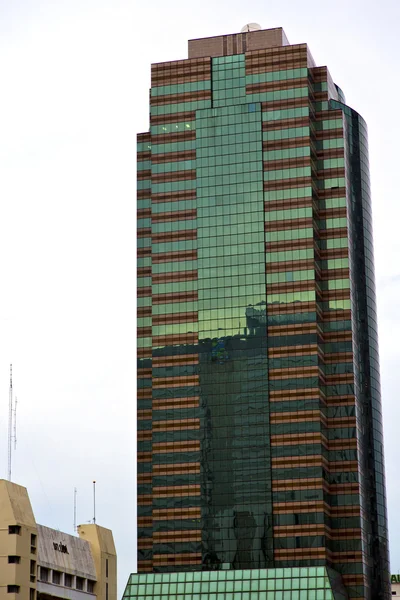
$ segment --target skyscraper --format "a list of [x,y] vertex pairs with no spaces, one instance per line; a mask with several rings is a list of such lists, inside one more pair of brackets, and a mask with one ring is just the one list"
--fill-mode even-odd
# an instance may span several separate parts
[[282,29],[257,30],[189,41],[189,59],[151,65],[150,132],[138,135],[138,568],[140,575],[131,577],[125,597],[146,594],[158,599],[176,594],[206,594],[245,599],[352,598],[379,600],[390,597],[388,545],[371,217],[366,126],[360,115],[346,105],[342,91],[334,84],[326,67],[317,67],[306,44],[290,45]]

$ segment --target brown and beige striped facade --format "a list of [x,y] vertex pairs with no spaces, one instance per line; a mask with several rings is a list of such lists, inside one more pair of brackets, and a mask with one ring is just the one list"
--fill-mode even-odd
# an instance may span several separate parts
[[[375,434],[366,432],[367,381],[373,352],[354,322],[360,319],[363,290],[358,271],[361,238],[352,196],[355,154],[349,143],[350,118],[326,67],[316,66],[306,44],[288,46],[282,30],[278,29],[189,42],[189,59],[152,65],[152,80],[150,132],[138,135],[138,528],[138,572],[205,569],[211,559],[207,553],[210,522],[208,508],[212,465],[206,461],[219,430],[214,423],[211,443],[208,430],[211,411],[207,407],[207,390],[230,370],[241,369],[240,360],[232,360],[225,349],[211,366],[204,363],[206,346],[200,326],[206,319],[200,292],[204,238],[199,243],[199,226],[205,210],[198,204],[199,140],[196,127],[201,111],[215,107],[215,62],[222,56],[244,56],[246,103],[260,109],[260,144],[263,203],[265,305],[251,326],[238,333],[237,347],[250,348],[252,335],[263,338],[262,352],[265,411],[259,411],[266,433],[265,464],[257,463],[252,476],[268,472],[268,504],[263,508],[268,524],[260,534],[258,566],[281,567],[327,565],[341,573],[350,598],[375,598],[370,574],[378,571],[371,548],[371,521],[386,514],[364,473]],[[241,543],[223,539],[214,543],[215,554],[230,557],[227,548]],[[251,507],[240,506],[231,521],[251,523]],[[217,328],[211,337],[225,348],[227,343]],[[381,598],[385,598],[385,574],[380,573]],[[227,402],[234,396],[227,383]],[[233,487],[227,475],[226,494]],[[380,552],[387,552],[382,534]],[[255,556],[254,547],[242,556]],[[380,408],[374,400],[374,417]],[[378,512],[368,513],[373,504]],[[234,385],[240,395],[240,381]]]

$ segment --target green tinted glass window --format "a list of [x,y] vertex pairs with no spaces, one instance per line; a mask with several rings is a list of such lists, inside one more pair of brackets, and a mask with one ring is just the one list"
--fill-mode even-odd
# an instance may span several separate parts
[[151,96],[156,97],[165,95],[187,93],[197,91],[207,90],[211,89],[211,81],[206,80],[203,81],[186,82],[182,84],[175,84],[163,86],[153,86],[151,90]]

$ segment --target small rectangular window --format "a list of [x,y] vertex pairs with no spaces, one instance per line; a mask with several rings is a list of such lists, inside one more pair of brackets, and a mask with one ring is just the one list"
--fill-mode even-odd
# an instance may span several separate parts
[[31,546],[36,547],[36,542],[37,536],[35,534],[31,534]]
[[79,590],[83,591],[84,589],[84,579],[80,577],[77,576],[76,579],[76,589]]
[[30,587],[30,591],[29,600],[35,600],[35,589],[31,588]]
[[7,585],[7,593],[19,593],[20,587],[21,586],[15,585]]
[[48,582],[49,578],[49,569],[44,567],[41,567],[40,570],[40,577],[41,581],[46,582]]
[[87,592],[90,593],[94,593],[94,588],[95,582],[91,580],[87,580]]
[[31,583],[35,583],[36,579],[36,572],[37,568],[36,565],[36,561],[32,560],[30,560],[30,581]]
[[67,574],[67,572],[64,576],[64,583],[65,587],[67,587],[71,588],[73,584],[73,577],[71,574]]
[[10,555],[8,557],[8,563],[11,564],[20,564],[20,556]]
[[104,600],[108,600],[108,583],[106,583],[106,599]]
[[10,534],[15,534],[19,535],[21,531],[21,526],[17,525],[10,525],[8,528],[9,535]]
[[57,585],[60,585],[61,583],[61,572],[54,570],[53,571],[52,578],[52,582]]
[[106,577],[108,577],[108,559],[106,559]]

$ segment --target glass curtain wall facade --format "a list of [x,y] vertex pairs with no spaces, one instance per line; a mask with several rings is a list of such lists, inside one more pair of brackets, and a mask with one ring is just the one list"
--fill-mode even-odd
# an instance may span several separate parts
[[139,600],[169,600],[177,598],[189,598],[197,600],[347,600],[348,596],[339,575],[331,569],[323,567],[312,567],[308,568],[263,569],[214,571],[142,574],[131,576],[124,595],[125,599],[135,598]]
[[[172,573],[224,571],[275,570],[286,573],[325,568],[346,587],[306,598],[343,598],[388,599],[390,592],[381,409],[366,127],[360,116],[346,105],[343,94],[332,81],[327,68],[316,66],[306,44],[289,45],[281,29],[238,34],[189,42],[189,59],[153,65],[150,104],[150,132],[138,135],[138,571],[166,579]],[[268,598],[305,598],[295,587],[272,590]]]

